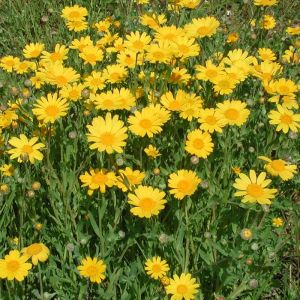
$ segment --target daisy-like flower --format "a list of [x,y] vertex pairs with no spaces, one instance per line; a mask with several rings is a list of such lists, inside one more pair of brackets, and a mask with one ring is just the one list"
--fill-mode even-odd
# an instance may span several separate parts
[[89,64],[93,66],[95,66],[97,62],[101,62],[103,59],[103,51],[97,47],[92,45],[90,45],[83,48],[81,53],[78,55],[84,60],[84,64]]
[[154,43],[150,44],[147,48],[147,52],[145,58],[145,59],[151,63],[161,63],[168,64],[172,58],[174,49],[170,45],[169,43],[165,42],[160,42],[158,43]]
[[21,251],[28,259],[31,258],[32,262],[33,265],[37,265],[39,261],[40,262],[44,262],[47,260],[50,253],[50,252],[47,246],[42,243],[34,243],[29,246],[22,249]]
[[193,19],[192,18],[192,22],[186,25],[185,25],[184,29],[186,33],[187,36],[197,38],[210,37],[216,33],[217,29],[220,25],[220,23],[216,18],[208,16],[208,17]]
[[146,260],[148,261],[145,262],[145,268],[147,275],[148,275],[152,278],[157,280],[158,279],[163,278],[169,270],[170,269],[168,263],[167,264],[166,260],[162,260],[161,257],[157,256],[154,257]]
[[128,121],[130,130],[135,134],[143,137],[146,135],[151,138],[152,138],[154,134],[160,133],[162,131],[162,127],[170,117],[170,113],[159,105],[153,106],[155,105],[149,106],[144,108],[140,111],[135,111],[133,116],[128,117]]
[[216,66],[211,60],[207,60],[205,63],[205,66],[197,65],[196,68],[197,73],[196,74],[196,78],[200,80],[208,81],[212,81],[219,75],[220,75],[223,70],[223,68],[219,66]]
[[300,127],[300,114],[296,114],[291,110],[288,109],[281,105],[277,104],[277,110],[271,110],[269,114],[268,113],[268,118],[270,119],[269,123],[272,125],[277,125],[276,130],[277,131],[282,131],[286,133],[290,130],[296,132],[298,132]]
[[97,117],[92,120],[92,125],[87,125],[89,132],[87,135],[89,143],[93,143],[90,145],[90,149],[96,149],[100,152],[106,151],[109,154],[114,153],[112,152],[122,153],[124,148],[126,144],[126,140],[128,136],[127,133],[127,127],[124,126],[124,122],[120,120],[118,114],[112,117],[110,113],[107,113],[105,118]]
[[8,255],[5,255],[4,259],[0,259],[0,278],[10,280],[16,279],[18,281],[23,281],[26,276],[28,275],[28,271],[32,268],[32,264],[26,262],[28,258],[20,253],[18,250],[11,250]]
[[265,168],[268,173],[274,176],[279,176],[284,181],[292,179],[297,172],[297,165],[289,164],[285,161],[281,159],[279,159],[271,160],[270,158],[263,156],[259,156],[258,158],[267,162],[265,165]]
[[179,89],[175,97],[173,96],[172,92],[169,91],[162,95],[160,101],[163,106],[167,109],[171,111],[181,111],[182,108],[185,103],[186,94],[183,90]]
[[67,23],[67,27],[69,31],[80,32],[86,30],[88,27],[88,23],[85,21],[79,20],[81,21],[68,21]]
[[201,130],[197,129],[188,133],[187,138],[185,145],[185,150],[189,153],[193,155],[195,155],[201,158],[207,158],[209,154],[213,151],[214,144],[212,142],[211,135],[207,132],[202,132]]
[[56,44],[55,47],[54,51],[51,53],[44,51],[42,52],[41,63],[49,63],[62,62],[68,58],[67,54],[68,54],[69,49],[64,45]]
[[10,55],[9,56],[5,56],[0,59],[0,67],[4,70],[9,73],[11,73],[16,66],[20,63],[20,59],[18,57],[14,57]]
[[185,34],[184,30],[182,28],[178,28],[174,25],[170,25],[172,26],[162,26],[156,29],[155,38],[156,41],[161,42],[168,42],[166,43],[174,42],[184,36]]
[[267,48],[259,48],[258,50],[259,58],[264,61],[274,61],[276,60],[276,56],[274,52],[271,49]]
[[238,179],[237,177],[233,185],[238,191],[233,194],[238,197],[243,196],[242,203],[258,203],[262,205],[266,204],[267,205],[271,205],[271,199],[275,198],[275,194],[277,193],[277,189],[273,189],[265,188],[271,183],[271,179],[266,179],[266,173],[262,172],[257,176],[255,170],[250,170],[249,177],[245,173],[240,173]]
[[44,76],[45,81],[51,84],[52,85],[56,85],[61,88],[62,87],[69,84],[69,83],[77,81],[80,77],[80,75],[72,68],[67,68],[63,66],[60,62],[55,62],[57,63],[50,64],[46,66],[41,71]]
[[254,5],[259,6],[272,6],[277,4],[278,2],[278,0],[254,0]]
[[158,149],[154,146],[152,145],[150,145],[144,149],[144,151],[147,155],[148,156],[151,158],[153,158],[153,159],[161,155]]
[[277,218],[273,218],[272,221],[272,223],[273,227],[277,227],[278,228],[283,226],[284,224],[284,222],[282,218],[278,217]]
[[38,43],[31,43],[27,45],[26,45],[24,49],[23,48],[23,53],[24,57],[29,59],[30,58],[35,58],[39,57],[42,52],[44,48],[44,44]]
[[38,100],[37,101],[32,110],[34,114],[37,118],[38,120],[43,122],[44,123],[53,123],[58,119],[66,115],[69,108],[68,100],[66,99],[58,98],[58,97],[57,93],[52,94],[48,93],[47,98],[46,97],[42,97]]
[[80,176],[80,180],[83,184],[82,183],[82,187],[88,187],[89,189],[88,195],[92,195],[93,191],[99,189],[101,193],[105,193],[106,189],[106,187],[111,187],[115,185],[116,183],[116,177],[114,172],[110,172],[104,169],[98,170],[100,169],[90,169],[89,173],[87,171],[82,175]]
[[211,81],[214,85],[214,87],[213,87],[215,92],[221,95],[227,95],[231,94],[239,82],[238,80],[233,80],[233,79],[229,74],[225,73],[222,74],[217,76],[212,79]]
[[116,65],[108,65],[103,71],[103,76],[107,82],[112,83],[119,83],[123,81],[127,78],[128,74],[128,72],[127,68],[121,65],[120,65],[114,64]]
[[14,67],[15,71],[16,69],[17,74],[22,74],[27,73],[32,70],[35,70],[36,68],[36,64],[33,62],[26,60],[22,60],[24,61],[19,61]]
[[293,27],[288,27],[286,30],[286,32],[290,35],[299,35],[300,33],[300,26],[297,26]]
[[95,93],[99,90],[103,90],[105,87],[105,78],[104,78],[102,73],[100,72],[93,71],[90,75],[85,78],[84,83],[86,86],[90,88],[93,93]]
[[190,57],[198,56],[200,52],[200,48],[198,44],[196,42],[195,44],[195,39],[186,37],[180,37],[174,42],[174,46],[175,56],[179,58],[181,59],[179,60],[184,60]]
[[129,50],[135,52],[143,52],[148,44],[150,44],[151,40],[151,37],[144,32],[141,33],[138,31],[134,32],[130,32],[132,33],[126,35],[126,38],[124,42],[124,46]]
[[14,167],[10,164],[5,164],[1,166],[0,169],[0,170],[4,176],[6,176],[11,177],[14,173]]
[[193,195],[195,192],[198,186],[201,182],[201,180],[194,171],[184,170],[178,170],[177,172],[170,174],[168,181],[168,185],[170,189],[170,193],[175,195],[173,196],[179,200],[182,200],[184,197]]
[[173,279],[170,279],[170,284],[165,287],[166,291],[167,294],[171,294],[171,300],[190,300],[195,299],[196,294],[198,293],[198,289],[200,285],[200,284],[196,283],[196,279],[192,278],[191,274],[187,273],[182,273],[179,277],[176,273],[173,277]]
[[274,17],[270,15],[264,15],[263,18],[262,23],[262,27],[267,30],[273,29],[276,25],[276,21]]
[[75,6],[66,6],[62,11],[61,17],[68,21],[80,21],[84,20],[88,13],[87,9],[78,5],[73,5]]
[[100,260],[97,258],[92,258],[88,256],[81,261],[81,265],[77,267],[78,270],[81,276],[88,278],[91,282],[100,283],[106,278],[105,274],[104,274],[106,270],[106,264],[102,261],[104,260]]
[[80,84],[75,83],[64,86],[60,91],[59,94],[62,97],[60,98],[68,99],[68,100],[76,102],[77,101],[82,97],[81,94],[85,87],[83,84]]
[[88,46],[92,46],[93,45],[93,41],[91,40],[90,36],[84,36],[79,39],[74,39],[69,47],[69,48],[73,49],[77,49],[81,52],[83,51],[84,47]]
[[34,163],[36,159],[37,160],[42,160],[43,158],[43,154],[38,150],[45,147],[45,145],[41,143],[35,143],[38,141],[38,137],[34,137],[29,140],[24,134],[21,134],[20,137],[21,138],[13,137],[8,141],[8,143],[15,148],[13,148],[7,151],[10,155],[11,154],[10,158],[13,159],[18,158],[18,162],[23,162],[29,159],[30,163]]
[[119,170],[119,174],[121,174],[117,177],[116,184],[118,188],[122,189],[123,192],[125,192],[137,185],[140,185],[145,177],[145,173],[138,170],[134,170],[127,166],[125,170]]
[[218,132],[222,132],[222,128],[226,125],[227,122],[223,119],[217,116],[216,111],[214,108],[209,108],[207,109],[201,109],[199,113],[199,117],[198,122],[201,124],[200,127],[201,130],[211,132],[209,133]]
[[165,197],[165,193],[156,188],[150,186],[146,186],[140,185],[133,191],[135,192],[128,195],[128,203],[134,206],[130,210],[132,214],[141,218],[150,218],[151,216],[158,215],[161,210],[164,209],[166,201],[164,198]]
[[162,25],[167,22],[167,20],[164,14],[158,15],[154,14],[150,15],[149,14],[145,14],[140,17],[140,23],[145,26],[147,26],[152,29],[156,30],[157,29]]
[[239,100],[226,100],[222,103],[218,103],[217,106],[216,114],[217,118],[218,118],[225,121],[225,124],[241,126],[242,125],[246,122],[250,112],[246,107],[247,105]]

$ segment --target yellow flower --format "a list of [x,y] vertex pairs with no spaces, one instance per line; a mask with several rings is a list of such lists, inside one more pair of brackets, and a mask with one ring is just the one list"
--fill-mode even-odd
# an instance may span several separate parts
[[17,74],[22,74],[27,73],[32,70],[35,70],[36,68],[36,64],[27,60],[22,60],[24,61],[19,61],[14,67],[15,71],[16,69]]
[[164,209],[166,201],[164,198],[165,197],[165,193],[156,188],[149,186],[144,186],[140,185],[133,191],[135,192],[128,195],[128,203],[135,206],[130,210],[132,214],[141,218],[149,218],[154,215],[158,215],[161,210]]
[[97,117],[92,120],[92,125],[87,125],[89,132],[87,135],[89,143],[93,143],[90,145],[90,149],[96,149],[100,152],[106,151],[109,155],[114,152],[121,153],[123,152],[123,148],[126,144],[126,140],[128,136],[126,132],[127,132],[127,127],[124,127],[124,122],[120,120],[118,114],[112,117],[110,113],[107,113],[105,118]]
[[297,27],[288,27],[286,30],[286,32],[290,35],[299,35],[300,33],[300,26],[295,26]]
[[201,38],[206,37],[210,37],[216,33],[217,29],[220,25],[220,23],[216,18],[208,16],[208,17],[193,19],[192,18],[192,22],[186,25],[185,25],[184,29],[188,37]]
[[186,93],[182,90],[180,88],[177,92],[176,97],[173,96],[172,92],[169,91],[162,95],[160,101],[163,106],[167,109],[171,111],[181,111],[182,108],[185,103],[185,97]]
[[213,151],[214,144],[212,142],[211,135],[207,132],[202,132],[201,130],[197,129],[188,133],[187,138],[185,145],[185,150],[189,153],[193,155],[195,155],[201,158],[207,158],[209,154]]
[[237,32],[233,32],[229,34],[226,41],[228,43],[234,43],[239,40],[239,34]]
[[81,276],[83,276],[87,278],[92,282],[101,283],[106,277],[104,274],[106,270],[106,266],[103,260],[99,260],[96,258],[91,258],[89,256],[82,260],[81,265],[76,268],[79,270]]
[[254,5],[259,6],[272,6],[277,4],[278,0],[254,0]]
[[98,189],[102,192],[100,193],[105,193],[106,189],[106,187],[111,187],[115,185],[116,183],[116,177],[114,172],[108,172],[108,171],[104,169],[98,170],[100,169],[90,169],[89,173],[86,171],[83,175],[79,176],[82,183],[82,187],[86,187],[88,186],[90,190],[90,196],[93,192],[93,191]]
[[265,15],[263,16],[262,27],[267,30],[273,29],[276,25],[276,21],[274,17],[270,15]]
[[259,156],[258,158],[267,162],[267,164],[265,164],[265,168],[267,172],[274,176],[280,176],[284,181],[292,179],[297,172],[297,165],[288,164],[286,161],[280,159],[272,160],[267,157],[263,156]]
[[196,43],[194,38],[183,37],[179,37],[174,43],[174,48],[175,56],[179,58],[181,59],[179,60],[184,60],[187,58],[191,57],[198,56],[200,52],[200,48],[198,44]]
[[167,64],[169,63],[171,59],[173,54],[173,50],[169,43],[165,42],[159,42],[158,44],[156,43],[151,44],[147,47],[147,51],[145,59],[151,63],[163,63]]
[[28,258],[25,256],[21,255],[21,253],[17,250],[11,250],[8,255],[5,255],[4,259],[0,259],[0,278],[10,280],[16,279],[18,281],[23,281],[26,276],[28,275],[28,271],[32,268],[32,264],[30,263],[26,263],[26,262]]
[[21,251],[24,255],[24,256],[28,258],[28,259],[31,258],[32,262],[33,265],[37,265],[40,260],[40,262],[44,262],[47,260],[50,253],[49,249],[42,243],[34,243],[29,246],[22,249]]
[[133,116],[128,117],[128,121],[130,130],[135,134],[143,137],[146,135],[151,138],[156,134],[162,132],[162,126],[169,120],[170,116],[169,112],[159,105],[151,105],[144,108],[140,111],[135,111]]
[[68,58],[67,54],[68,54],[69,49],[64,45],[56,44],[55,47],[54,52],[50,53],[46,51],[44,51],[42,52],[41,63],[49,63],[62,62]]
[[218,103],[217,105],[216,116],[220,119],[224,120],[225,124],[241,126],[242,125],[246,122],[250,112],[246,107],[246,103],[244,103],[239,100],[226,100],[222,103]]
[[67,68],[63,66],[60,62],[56,62],[56,63],[46,65],[44,69],[41,69],[41,71],[44,76],[45,81],[51,84],[52,85],[56,85],[61,88],[62,87],[68,85],[69,83],[77,81],[80,77],[73,68]]
[[103,71],[103,76],[107,82],[112,83],[119,83],[123,81],[127,78],[128,74],[128,72],[127,68],[121,65],[116,64],[114,65],[108,65]]
[[76,102],[83,96],[81,94],[84,89],[85,88],[83,84],[72,83],[61,88],[60,93],[61,98],[62,98]]
[[179,170],[175,173],[170,174],[168,181],[168,185],[170,189],[170,194],[174,194],[174,197],[178,199],[178,200],[182,200],[184,197],[193,195],[195,192],[198,186],[201,182],[201,180],[197,175],[195,172],[187,170]]
[[92,45],[89,45],[84,47],[79,55],[84,61],[84,64],[89,64],[93,66],[95,66],[97,62],[101,62],[103,59],[103,51],[97,47]]
[[120,177],[119,175],[117,178],[116,184],[118,188],[122,189],[123,193],[124,192],[128,191],[128,189],[132,189],[135,185],[140,185],[145,177],[145,173],[138,170],[134,170],[128,167],[127,166],[125,170],[119,170]]
[[14,171],[14,167],[10,164],[5,164],[0,167],[0,171],[2,172],[4,176],[8,176],[9,177],[13,175]]
[[295,114],[292,110],[288,110],[288,109],[278,104],[277,105],[277,111],[272,109],[268,115],[270,121],[268,122],[272,125],[277,125],[276,130],[277,131],[281,131],[281,130],[285,133],[286,133],[290,130],[297,132],[300,127],[300,114]]
[[88,23],[85,21],[81,21],[82,20],[78,21],[68,21],[67,23],[67,27],[69,31],[81,32],[82,31],[86,30],[88,27]]
[[215,109],[213,108],[210,108],[206,109],[201,109],[199,112],[199,117],[198,121],[201,125],[200,124],[200,129],[204,131],[208,131],[209,133],[218,132],[222,132],[222,128],[226,125],[227,121],[222,118],[218,117]]
[[154,30],[156,31],[155,36],[155,41],[160,42],[167,42],[168,45],[171,42],[176,42],[179,38],[184,36],[185,33],[183,29],[182,28],[178,28],[174,25],[170,25],[172,26],[163,26],[156,29]]
[[92,46],[93,45],[93,41],[91,40],[90,36],[84,36],[79,39],[74,39],[71,43],[70,48],[73,49],[77,49],[81,52],[83,51],[84,47],[88,46]]
[[233,168],[232,166],[232,171],[237,175],[241,173],[241,171],[240,167],[236,166],[234,166]]
[[124,46],[129,50],[135,52],[143,52],[148,44],[150,44],[151,40],[151,37],[144,32],[141,33],[138,31],[134,32],[130,32],[132,33],[126,35],[126,38],[124,42]]
[[165,287],[167,295],[168,294],[172,294],[171,300],[183,300],[181,299],[190,300],[195,299],[195,295],[198,293],[198,289],[200,285],[200,284],[196,283],[196,279],[191,277],[191,274],[187,273],[182,273],[179,277],[176,273],[173,277],[173,279],[170,279],[170,284]]
[[64,99],[58,97],[57,93],[52,94],[48,93],[47,98],[43,97],[42,97],[38,100],[37,101],[32,110],[34,115],[36,116],[38,120],[43,122],[44,123],[49,123],[47,122],[53,123],[58,119],[66,115],[69,108],[68,100]]
[[267,48],[259,48],[258,50],[259,58],[264,61],[274,61],[276,60],[276,56],[274,52],[271,49]]
[[267,203],[267,205],[271,204],[271,199],[275,198],[275,195],[278,189],[269,189],[265,187],[271,183],[271,179],[266,179],[266,173],[264,172],[260,173],[257,177],[254,170],[250,170],[249,177],[246,174],[242,173],[239,174],[239,178],[236,178],[235,182],[233,185],[238,191],[234,195],[243,197],[242,202],[245,203],[258,203],[262,205]]
[[222,73],[220,72],[224,69],[222,67],[214,65],[212,61],[211,60],[207,60],[205,64],[205,66],[197,65],[196,68],[197,73],[196,76],[197,79],[207,81],[212,81]]
[[24,49],[23,48],[23,53],[25,58],[35,58],[39,57],[44,48],[44,44],[38,43],[31,43],[27,45],[26,45]]
[[160,153],[155,146],[151,145],[150,145],[144,149],[144,151],[149,157],[154,158],[155,158],[161,155]]
[[282,227],[284,224],[283,219],[279,217],[275,218],[272,219],[272,224],[273,226],[279,228],[277,227]]
[[143,56],[137,53],[138,52],[133,52],[128,50],[124,50],[126,51],[123,51],[117,55],[117,63],[124,67],[127,67],[132,69],[139,65],[142,65],[143,63]]
[[24,134],[20,134],[20,138],[14,137],[9,140],[8,143],[15,148],[8,150],[8,153],[12,155],[10,157],[11,159],[18,158],[18,162],[25,162],[28,158],[30,162],[33,163],[37,160],[42,160],[43,158],[43,154],[39,151],[38,150],[42,148],[44,148],[45,145],[41,143],[35,143],[38,141],[38,137],[34,137],[29,140]]
[[214,88],[213,86],[215,92],[221,95],[227,95],[231,94],[239,82],[238,80],[233,80],[227,73],[216,76],[210,81],[214,84]]
[[166,260],[162,260],[161,257],[157,256],[150,259],[147,259],[146,263],[145,261],[145,269],[147,273],[150,277],[154,279],[158,279],[164,277],[169,270],[170,269],[168,264],[167,264]]
[[90,75],[85,78],[84,82],[85,86],[89,87],[93,93],[96,93],[97,90],[101,90],[105,88],[105,79],[103,76],[101,72],[99,72],[93,71]]
[[177,68],[173,68],[171,73],[170,75],[169,82],[175,84],[187,84],[191,78],[191,75],[189,74],[187,69],[185,68],[175,67]]
[[11,73],[15,67],[19,64],[20,60],[18,57],[14,57],[10,55],[9,56],[5,56],[0,59],[0,67],[7,72]]
[[83,21],[88,14],[87,8],[83,7],[77,5],[71,6],[73,7],[66,6],[62,11],[61,17],[68,21]]
[[247,240],[251,239],[253,235],[253,233],[251,229],[245,228],[241,231],[241,233],[240,234],[242,238],[242,239]]
[[156,29],[160,27],[160,25],[163,25],[167,20],[164,14],[159,15],[153,14],[151,15],[145,14],[140,17],[140,23],[145,26],[147,26],[152,29]]

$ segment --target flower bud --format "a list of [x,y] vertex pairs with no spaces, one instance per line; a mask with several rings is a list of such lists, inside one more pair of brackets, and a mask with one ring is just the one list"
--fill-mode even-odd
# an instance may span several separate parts
[[24,85],[27,87],[31,87],[32,85],[32,81],[30,79],[26,79],[24,82]]
[[251,279],[249,282],[249,287],[252,289],[256,289],[258,286],[258,281],[255,279]]
[[253,251],[257,251],[259,249],[259,245],[257,243],[253,243],[251,246],[251,248]]
[[165,233],[161,233],[159,236],[159,238],[158,238],[160,243],[162,244],[166,244],[169,240],[168,234],[167,236]]
[[71,131],[70,133],[69,131],[68,137],[71,139],[75,139],[77,136],[77,132],[75,131]]
[[158,175],[160,175],[160,169],[159,168],[155,168],[153,171],[153,174],[157,176]]
[[82,98],[86,99],[89,98],[90,94],[90,91],[87,89],[83,89],[85,90],[82,90],[81,94]]
[[37,181],[33,182],[31,186],[34,191],[38,191],[41,187],[41,183]]
[[28,198],[34,198],[35,194],[36,193],[32,190],[29,190],[28,192],[27,190],[27,194]]
[[70,243],[69,242],[66,246],[66,248],[69,252],[73,252],[75,248],[74,244]]
[[241,232],[240,234],[242,239],[247,240],[251,239],[253,235],[252,231],[250,229],[246,228],[244,228]]
[[34,226],[34,228],[38,231],[40,231],[42,229],[43,225],[40,223],[36,223]]
[[199,157],[198,157],[194,155],[195,156],[192,156],[190,160],[192,164],[196,165],[197,164],[199,163]]
[[210,232],[206,232],[205,231],[204,236],[206,239],[210,239],[211,237],[211,233]]
[[125,238],[126,235],[124,231],[120,230],[118,233],[118,234],[121,239]]

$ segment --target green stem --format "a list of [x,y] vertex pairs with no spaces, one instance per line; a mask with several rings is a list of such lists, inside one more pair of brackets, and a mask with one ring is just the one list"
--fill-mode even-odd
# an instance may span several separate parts
[[42,281],[41,268],[39,264],[38,265],[38,274],[40,289],[40,294],[42,299],[44,299],[43,292],[43,285]]

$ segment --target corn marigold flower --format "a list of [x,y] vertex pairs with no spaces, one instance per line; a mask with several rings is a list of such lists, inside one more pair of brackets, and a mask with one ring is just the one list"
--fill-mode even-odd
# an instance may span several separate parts
[[288,27],[286,30],[286,31],[288,34],[293,36],[294,35],[299,35],[300,33],[300,26],[297,26],[293,27]]
[[151,216],[158,215],[161,210],[164,209],[166,201],[164,198],[165,197],[165,193],[156,188],[150,186],[146,186],[140,185],[133,191],[135,192],[128,195],[128,203],[134,206],[130,210],[132,214],[141,218],[150,218]]
[[250,112],[246,107],[246,103],[244,103],[239,100],[226,100],[222,103],[218,103],[217,106],[216,113],[216,117],[220,119],[225,121],[225,124],[241,126],[242,125],[246,122]]
[[179,37],[174,43],[173,41],[174,49],[174,53],[175,57],[177,57],[182,61],[188,58],[198,56],[200,52],[200,46],[196,43],[194,38],[183,37]]
[[215,92],[221,95],[227,95],[231,94],[239,82],[238,80],[233,80],[232,77],[227,74],[222,74],[213,78],[211,81],[214,85],[214,87],[213,87]]
[[97,117],[92,120],[92,125],[86,125],[90,133],[87,134],[88,140],[91,144],[89,149],[96,149],[100,152],[106,151],[109,154],[114,153],[112,152],[122,153],[124,148],[126,144],[126,140],[128,136],[127,133],[127,127],[124,126],[124,122],[120,120],[118,114],[112,117],[110,113],[107,113],[105,118]]
[[259,6],[273,6],[277,4],[278,2],[278,0],[254,0],[254,5]]
[[220,23],[216,18],[209,16],[208,17],[192,19],[191,23],[186,24],[184,28],[185,31],[187,36],[190,37],[199,38],[210,37],[216,33],[217,29],[220,25]]
[[97,258],[92,258],[88,256],[81,261],[81,265],[77,267],[78,270],[81,276],[88,278],[91,282],[100,283],[106,278],[105,274],[104,274],[106,270],[106,264],[102,261],[104,260],[100,260]]
[[79,55],[83,60],[84,62],[84,64],[89,64],[93,66],[95,66],[97,62],[101,62],[103,59],[103,51],[97,47],[92,45],[89,45],[84,47]]
[[17,74],[24,74],[36,69],[36,64],[33,62],[26,60],[22,60],[24,61],[20,61],[13,67]]
[[0,170],[4,176],[11,177],[14,173],[15,169],[14,168],[11,164],[5,164],[1,166],[0,169]]
[[170,189],[170,194],[174,194],[174,197],[178,199],[178,200],[182,200],[184,197],[193,195],[195,192],[198,186],[201,182],[202,181],[197,175],[194,171],[184,170],[178,170],[177,172],[170,174],[168,181],[168,185]]
[[134,186],[139,185],[141,184],[146,175],[145,173],[138,170],[134,170],[129,167],[126,167],[125,170],[119,170],[119,175],[116,179],[116,184],[118,188],[122,189],[123,192],[125,192],[132,189]]
[[238,191],[234,195],[239,197],[241,196],[243,197],[242,202],[245,203],[258,203],[262,205],[266,204],[269,205],[271,204],[271,199],[275,198],[275,195],[278,189],[269,189],[265,187],[271,183],[271,179],[266,179],[266,174],[264,171],[257,176],[254,170],[250,170],[249,177],[245,173],[240,173],[238,179],[237,177],[233,185]]
[[71,49],[76,49],[80,51],[81,52],[83,51],[84,47],[88,46],[92,46],[93,45],[93,41],[91,40],[90,36],[83,36],[79,39],[74,39],[69,47]]
[[42,243],[36,243],[29,245],[29,246],[22,249],[21,252],[24,256],[28,258],[28,259],[31,258],[32,262],[33,265],[37,265],[39,261],[40,262],[44,262],[47,260],[50,253],[50,252],[47,246]]
[[150,14],[145,14],[140,17],[140,23],[145,26],[147,26],[152,29],[156,30],[157,29],[162,25],[167,22],[167,20],[164,14],[156,15],[157,14],[148,15]]
[[32,58],[36,58],[39,57],[42,52],[44,48],[44,44],[40,43],[31,43],[27,45],[26,45],[24,49],[23,48],[23,53],[24,57],[28,59]]
[[277,227],[278,228],[283,226],[284,224],[284,222],[282,218],[278,217],[277,218],[273,218],[272,221],[272,225],[273,227]]
[[284,133],[288,133],[289,129],[290,130],[294,132],[298,132],[300,127],[300,114],[295,114],[293,111],[286,108],[281,105],[277,104],[277,110],[271,110],[269,114],[268,113],[269,123],[272,125],[277,125],[276,130],[277,131],[283,131]]
[[156,134],[162,132],[162,126],[168,121],[170,117],[170,113],[161,106],[159,105],[151,105],[144,108],[140,111],[135,111],[134,115],[130,116],[128,119],[128,123],[130,124],[129,129],[135,134],[143,137],[146,135],[151,138]]
[[154,30],[156,31],[155,36],[155,41],[160,42],[167,42],[168,44],[171,42],[176,42],[180,37],[184,37],[185,32],[184,31],[182,28],[178,28],[174,25],[170,25],[172,26],[163,26],[156,29]]
[[137,31],[135,32],[131,32],[131,33],[126,35],[126,38],[124,42],[124,46],[129,50],[133,52],[144,52],[147,46],[148,45],[149,45],[151,41],[151,37],[144,32],[141,32]]
[[209,108],[207,109],[201,109],[199,112],[199,117],[198,121],[201,125],[200,124],[200,129],[204,131],[208,131],[209,133],[218,132],[222,132],[222,128],[228,123],[225,119],[218,117],[215,109],[213,108]]
[[284,181],[292,179],[297,172],[297,165],[289,164],[285,161],[281,159],[277,159],[273,160],[267,157],[263,156],[259,156],[258,158],[267,162],[265,165],[265,168],[268,173],[274,176],[279,176]]
[[173,56],[174,48],[175,47],[170,46],[170,44],[166,42],[161,42],[157,43],[153,43],[148,46],[146,50],[147,52],[145,58],[145,59],[151,63],[160,63],[169,64]]
[[274,61],[276,60],[276,56],[274,52],[271,49],[267,48],[259,48],[258,50],[259,58],[264,61]]
[[214,145],[212,141],[211,135],[207,132],[202,132],[201,130],[197,129],[188,133],[185,145],[185,150],[189,153],[197,156],[200,158],[207,158],[209,155],[213,150]]
[[181,299],[190,300],[195,299],[196,294],[198,293],[198,289],[200,285],[200,284],[196,283],[196,279],[192,278],[191,274],[187,273],[182,273],[179,277],[176,273],[171,279],[170,277],[170,284],[165,287],[166,291],[167,294],[171,294],[172,295],[171,300],[183,300]]
[[67,23],[67,27],[69,31],[80,32],[86,30],[88,27],[88,23],[85,21],[80,20],[78,21],[68,21]]
[[85,78],[84,83],[85,86],[90,88],[93,93],[95,93],[99,90],[103,90],[104,89],[106,85],[105,83],[105,79],[102,73],[100,72],[93,71],[90,75]]
[[88,187],[90,191],[89,193],[90,195],[94,192],[92,191],[99,189],[101,193],[105,193],[106,189],[106,187],[111,187],[115,185],[116,183],[116,179],[117,179],[114,172],[110,172],[104,169],[98,170],[100,169],[90,169],[89,173],[87,171],[82,175],[80,175],[80,179],[82,183],[82,187]]
[[276,21],[274,17],[270,15],[264,15],[263,18],[262,23],[262,27],[267,30],[273,29],[276,25]]
[[56,44],[53,52],[49,53],[51,52],[44,51],[42,52],[42,56],[40,62],[43,63],[50,63],[61,62],[61,63],[68,58],[67,53],[68,55],[69,49],[64,45]]
[[251,229],[245,228],[243,229],[242,230],[240,234],[242,239],[247,240],[251,239],[253,237],[253,233]]
[[61,17],[68,21],[80,21],[84,20],[88,13],[87,9],[76,4],[77,5],[71,6],[67,6],[62,10]]
[[15,148],[13,148],[7,151],[10,155],[11,154],[10,158],[13,159],[18,158],[18,162],[25,162],[28,158],[31,164],[32,162],[32,164],[37,160],[42,160],[43,158],[43,154],[38,150],[45,147],[45,145],[41,143],[35,143],[38,141],[38,137],[34,137],[29,140],[24,134],[21,134],[20,137],[21,138],[13,137],[8,141],[8,143]]
[[21,253],[17,250],[12,250],[8,253],[10,254],[5,255],[4,259],[0,259],[0,278],[9,280],[13,280],[15,279],[18,281],[23,281],[26,276],[28,275],[28,271],[32,268],[32,264],[31,263],[27,263],[28,257],[21,255]]
[[34,108],[32,110],[33,114],[37,117],[38,120],[43,122],[44,123],[53,123],[58,119],[66,115],[69,108],[69,104],[67,99],[58,98],[58,97],[57,93],[52,94],[48,93],[47,98],[46,97],[42,97],[34,104]]
[[60,89],[59,94],[61,98],[76,102],[77,101],[81,98],[82,98],[82,91],[83,91],[85,87],[83,84],[73,83],[74,84],[69,84],[65,86]]
[[166,260],[162,260],[161,257],[157,256],[154,257],[146,260],[148,261],[145,262],[145,269],[148,275],[152,278],[157,280],[162,278],[166,275],[170,268]]
[[150,145],[144,149],[144,151],[147,155],[148,156],[151,158],[153,158],[153,159],[161,155],[160,153],[155,146],[151,145]]
[[103,76],[108,83],[119,83],[123,81],[127,78],[128,74],[128,72],[127,68],[121,65],[116,64],[114,65],[108,65],[103,71]]
[[20,63],[20,59],[18,57],[14,57],[10,55],[6,56],[5,56],[0,59],[0,67],[4,70],[9,73],[13,72],[13,69]]
[[223,70],[223,68],[219,66],[216,66],[211,60],[207,60],[205,63],[205,66],[197,65],[196,68],[196,78],[199,80],[209,81],[213,81],[214,79],[220,75]]

